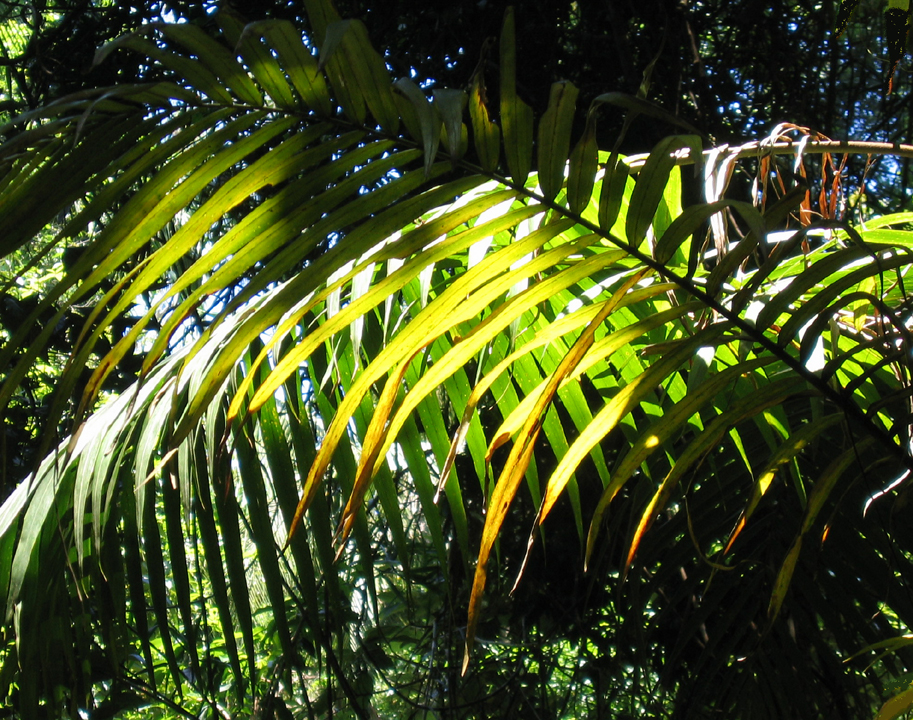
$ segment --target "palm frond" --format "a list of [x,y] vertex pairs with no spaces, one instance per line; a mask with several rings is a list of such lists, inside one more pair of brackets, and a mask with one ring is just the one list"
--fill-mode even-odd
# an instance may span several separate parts
[[[701,139],[692,133],[662,140],[639,169],[594,143],[598,107],[619,98],[598,97],[576,146],[570,138],[577,90],[558,83],[539,127],[514,88],[513,16],[508,13],[501,42],[500,111],[495,124],[480,74],[462,91],[425,92],[404,79],[393,82],[361,25],[314,1],[311,39],[281,21],[244,25],[223,14],[219,40],[190,25],[153,24],[99,52],[140,52],[170,79],[156,85],[107,88],[62,100],[14,120],[0,149],[0,233],[7,256],[50,227],[45,254],[76,246],[81,254],[0,349],[0,406],[7,407],[51,345],[61,319],[85,310],[49,403],[41,466],[0,507],[0,583],[9,633],[3,675],[16,681],[24,714],[65,688],[71,710],[96,702],[97,683],[155,697],[179,697],[186,689],[215,706],[228,671],[238,699],[275,697],[297,667],[326,664],[353,712],[365,716],[373,694],[358,679],[383,674],[366,642],[401,603],[415,611],[413,580],[434,571],[427,593],[459,598],[468,612],[424,608],[447,614],[453,647],[465,626],[465,687],[472,685],[472,644],[494,612],[484,606],[491,564],[516,572],[551,543],[560,502],[594,585],[619,584],[613,606],[620,629],[606,642],[668,690],[677,708],[732,710],[763,696],[754,713],[782,716],[781,700],[821,712],[836,697],[872,700],[835,658],[895,633],[894,622],[871,623],[866,613],[886,602],[897,622],[913,622],[913,609],[884,583],[867,595],[861,574],[906,566],[907,543],[894,556],[859,509],[865,499],[911,468],[908,303],[905,287],[911,241],[907,230],[829,228],[820,245],[797,253],[806,231],[772,248],[767,236],[803,198],[792,195],[763,214],[751,204],[725,198],[682,208],[680,161],[701,156]],[[715,254],[705,250],[703,230],[733,210],[747,232],[736,240],[715,232]],[[804,641],[822,624],[830,635],[814,639],[816,680],[797,676]],[[852,588],[822,603],[805,573]],[[137,358],[135,383],[114,394],[111,380]],[[860,536],[872,544],[845,558]],[[522,512],[524,483],[535,511]],[[593,626],[575,629],[583,648]],[[53,647],[74,648],[52,663]],[[38,677],[16,669],[50,667]],[[659,655],[647,660],[646,635]],[[822,694],[798,692],[811,681]]]

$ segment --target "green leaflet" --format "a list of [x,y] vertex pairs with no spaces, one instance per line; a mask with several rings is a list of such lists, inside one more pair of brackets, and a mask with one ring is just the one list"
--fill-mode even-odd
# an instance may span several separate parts
[[879,710],[875,720],[893,720],[908,711],[913,705],[913,687],[894,696],[885,702]]
[[219,21],[223,32],[229,41],[240,54],[245,64],[249,69],[257,85],[263,88],[276,107],[291,110],[299,104],[279,62],[259,40],[264,36],[250,30],[229,13],[219,13]]
[[327,28],[326,44],[321,48],[320,65],[325,66],[332,87],[341,95],[343,112],[360,125],[365,123],[365,109],[370,111],[375,121],[387,132],[395,135],[398,129],[399,115],[395,104],[390,80],[383,60],[370,43],[364,24],[358,20],[342,20],[330,24]]
[[552,85],[548,108],[539,123],[538,146],[538,175],[543,197],[547,200],[553,200],[562,188],[570,144],[570,134],[579,90],[571,82],[559,82]]
[[223,44],[217,42],[204,33],[199,27],[189,24],[160,23],[154,26],[168,39],[173,40],[197,57],[202,65],[211,70],[213,77],[226,86],[243,102],[256,106],[262,105],[262,96],[246,71]]
[[[194,90],[206,96],[215,103],[231,104],[232,98],[229,92],[205,63],[199,63],[191,59],[165,49],[144,37],[147,33],[165,26],[165,23],[148,26],[146,29],[122,36],[99,49],[96,54],[94,64],[97,65],[104,61],[110,53],[119,48],[128,48],[141,54],[148,58],[156,60],[186,80]],[[248,89],[247,83],[243,83],[242,94]],[[247,99],[254,99],[250,95]]]
[[[477,326],[470,335],[465,336],[433,364],[413,386],[394,419],[390,423],[383,455],[410,414],[433,389],[462,367],[483,348],[505,330],[508,325],[520,314],[534,307],[555,292],[556,288],[573,283],[576,277],[569,272],[563,276],[556,277],[554,282],[541,282],[502,305],[498,313],[489,317],[488,321]],[[446,482],[457,448],[465,436],[479,400],[496,376],[488,376],[482,382],[477,383],[465,407],[461,428],[451,446],[440,483]],[[570,322],[560,328],[552,327],[553,333],[543,338],[535,338],[499,365],[503,368],[518,357],[558,337],[561,330],[567,331],[574,327]],[[572,268],[582,275],[596,268],[611,264],[613,256],[608,252],[609,257],[600,258],[590,267]],[[582,323],[587,314],[579,313],[573,318]],[[571,244],[562,254],[572,252],[574,248]],[[553,260],[547,256],[540,256],[547,262]],[[582,244],[589,244],[589,239],[585,238]]]
[[[329,93],[323,74],[319,69],[317,62],[301,42],[301,35],[290,22],[271,20],[248,24],[242,33],[241,42],[247,34],[258,35],[266,40],[271,49],[275,50],[281,68],[288,76],[290,82],[305,106],[313,110],[321,117],[329,117],[332,113]],[[285,99],[284,89],[275,91],[280,98]],[[277,78],[273,82],[282,85]]]
[[757,322],[758,326],[764,328],[777,321],[780,316],[793,301],[802,293],[839,271],[867,255],[866,251],[860,248],[853,247],[838,251],[813,264],[811,268],[776,294],[758,315]]
[[[690,236],[694,234],[710,217],[728,207],[737,209],[755,234],[756,238],[765,234],[764,226],[761,218],[756,209],[748,203],[726,199],[704,205],[696,205],[685,209],[679,216],[675,218],[658,239],[654,248],[654,258],[659,262],[664,264],[670,261],[675,253]],[[731,272],[730,268],[722,277],[727,277]]]
[[507,164],[513,182],[518,186],[524,186],[531,170],[533,139],[533,110],[516,94],[516,57],[514,12],[512,6],[506,9],[500,44],[500,58],[501,72],[500,77],[501,121]]
[[[346,327],[348,321],[360,316],[362,309],[370,308],[392,290],[401,288],[423,267],[437,258],[446,256],[448,252],[464,247],[484,232],[494,232],[522,217],[527,217],[538,212],[537,208],[526,208],[504,218],[492,221],[489,226],[480,226],[463,236],[455,236],[452,246],[438,247],[414,260],[365,293],[342,313],[333,317],[332,322],[321,326],[320,331],[290,352],[277,366],[266,383],[276,383],[276,387],[283,382],[282,372],[288,373],[319,344],[321,338],[329,337],[335,330]],[[409,235],[400,239],[398,247],[380,251],[374,258],[394,257],[406,247],[417,243],[419,249],[429,236],[428,229],[443,232],[460,225],[467,216],[461,211],[442,218],[436,223],[425,226],[413,232],[415,236]],[[299,317],[333,291],[334,286],[330,286],[317,295],[281,326],[277,334],[281,338],[296,322]],[[502,195],[480,199],[480,204],[466,208],[466,214],[477,212],[479,208],[489,206],[505,197]],[[274,388],[266,389],[261,385],[252,402],[253,406],[270,395]],[[353,277],[364,265],[360,264],[335,283],[336,288]],[[354,237],[349,237],[354,241],[346,248],[347,252],[358,251],[359,246]],[[257,362],[262,361],[262,353]]]
[[[642,323],[635,323],[594,343],[590,350],[571,374],[570,379],[574,379],[585,372],[623,346],[647,331],[665,324],[681,316],[684,310],[675,308],[656,315]],[[535,391],[529,393],[515,410],[506,417],[496,432],[488,451],[489,456],[496,447],[512,436],[523,423],[531,408],[537,401],[544,388],[544,384],[540,384]],[[609,300],[594,309],[600,313],[616,307],[624,307],[624,298]],[[588,316],[582,314],[575,319],[579,322]]]
[[475,149],[482,169],[489,172],[495,170],[498,164],[500,147],[500,127],[492,122],[487,104],[486,91],[482,74],[476,74],[471,85],[469,101],[469,109],[472,122]]
[[143,517],[137,519],[142,523],[139,527],[143,541],[141,546],[148,578],[148,587],[152,607],[163,648],[163,653],[173,681],[177,688],[181,688],[182,676],[178,663],[170,630],[168,591],[166,585],[164,553],[165,546],[162,540],[156,516],[156,496],[157,484],[148,482],[138,489],[138,494],[144,497],[142,507]]
[[236,638],[227,581],[220,548],[221,544],[212,497],[207,455],[202,435],[198,434],[189,441],[193,443],[194,465],[198,490],[194,495],[194,512],[207,570],[207,574],[212,587],[213,597],[231,668],[236,677],[242,680],[238,686],[239,695],[243,690],[243,674]]
[[701,155],[701,140],[695,136],[674,136],[660,141],[653,149],[635,184],[631,197],[626,224],[627,241],[634,247],[638,247],[645,238],[664,193],[671,172],[676,163],[673,153],[685,148],[689,149],[692,157]]
[[598,162],[598,149],[596,141],[596,114],[591,110],[587,115],[587,119],[585,131],[572,152],[569,161],[567,189],[568,207],[572,213],[581,214],[590,201],[595,181]]
[[280,570],[277,552],[277,544],[273,538],[272,520],[270,516],[269,505],[271,499],[268,495],[255,445],[249,427],[235,432],[234,441],[239,464],[239,473],[246,501],[246,508],[253,535],[257,538],[257,558],[261,567],[268,597],[270,602],[279,642],[284,652],[293,653],[291,633],[285,607],[284,581]]
[[630,199],[634,184],[629,175],[627,167],[622,158],[613,152],[608,160],[602,181],[598,210],[598,223],[600,228],[605,231],[611,230],[617,221],[625,199]]

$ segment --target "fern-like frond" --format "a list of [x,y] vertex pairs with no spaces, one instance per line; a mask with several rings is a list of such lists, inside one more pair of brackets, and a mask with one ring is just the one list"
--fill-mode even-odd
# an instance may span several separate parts
[[[190,25],[153,24],[100,50],[99,63],[111,52],[139,52],[169,79],[155,85],[105,88],[61,100],[13,122],[0,149],[0,238],[9,257],[42,232],[48,253],[78,247],[78,256],[0,348],[0,407],[7,407],[58,338],[60,322],[81,312],[47,410],[41,466],[0,507],[0,592],[11,633],[4,672],[15,674],[25,713],[65,686],[72,708],[92,703],[92,671],[153,695],[190,688],[215,703],[213,642],[218,637],[238,697],[264,695],[266,664],[287,679],[305,654],[329,666],[351,708],[365,715],[371,697],[346,673],[347,663],[367,663],[364,640],[395,607],[391,592],[412,601],[412,579],[437,566],[441,586],[464,603],[466,674],[495,562],[521,573],[565,497],[581,553],[576,566],[633,589],[618,594],[619,654],[642,652],[626,624],[647,606],[630,593],[669,601],[655,613],[657,629],[675,608],[688,606],[665,650],[678,703],[731,710],[799,662],[770,668],[759,654],[788,637],[781,614],[807,611],[834,631],[834,643],[816,649],[824,666],[856,640],[874,642],[893,629],[866,625],[852,599],[808,605],[807,555],[845,547],[864,530],[858,503],[913,466],[910,444],[909,232],[830,226],[814,248],[805,230],[774,246],[768,238],[802,197],[792,195],[763,214],[750,203],[724,198],[682,208],[682,158],[701,158],[702,140],[692,133],[663,139],[639,167],[595,146],[598,107],[619,99],[602,95],[589,111],[584,136],[571,142],[577,89],[557,83],[539,126],[515,89],[512,14],[501,38],[500,112],[488,105],[481,74],[463,91],[425,92],[407,80],[393,81],[361,24],[314,0],[309,8],[316,35],[306,38],[284,21],[244,25],[223,13],[217,39]],[[738,213],[739,239],[716,232],[711,253],[701,233],[726,213]],[[715,699],[676,685],[678,667],[710,688],[725,678]],[[14,670],[42,665],[60,645],[74,650],[40,677]],[[132,360],[138,367],[133,384],[116,394],[111,383]],[[862,570],[841,557],[824,583]],[[890,568],[882,546],[861,560]],[[913,610],[900,602],[891,612],[911,623]],[[519,526],[523,542],[497,550]],[[523,486],[536,511],[521,514]],[[796,707],[827,707],[809,694]],[[849,682],[821,680],[831,693]],[[107,663],[84,663],[96,650]],[[697,636],[705,652],[690,657]]]

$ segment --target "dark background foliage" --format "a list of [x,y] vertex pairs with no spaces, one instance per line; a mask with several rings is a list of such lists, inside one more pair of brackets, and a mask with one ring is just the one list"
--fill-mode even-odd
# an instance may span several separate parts
[[[719,142],[739,142],[767,132],[779,121],[808,126],[832,137],[900,141],[909,137],[910,84],[902,63],[892,96],[885,95],[887,60],[880,7],[859,7],[846,34],[837,40],[833,32],[836,4],[797,0],[622,0],[615,2],[532,0],[517,5],[517,37],[525,59],[519,68],[518,89],[539,115],[546,107],[551,82],[571,79],[580,89],[583,108],[595,95],[612,90],[635,94],[650,61],[657,59],[648,98],[692,123]],[[143,76],[144,70],[126,54],[88,73],[96,47],[127,31],[167,15],[204,25],[221,2],[134,2],[102,3],[91,0],[0,2],[3,17],[19,17],[28,28],[27,48],[20,53],[5,52],[1,60],[19,108],[32,107],[64,92]],[[395,77],[413,75],[442,87],[466,87],[487,40],[498,36],[508,0],[484,0],[468,3],[415,0],[341,0],[337,5],[342,16],[363,18],[376,45],[385,49]],[[307,26],[302,2],[235,0],[227,5],[248,19],[283,18]],[[629,135],[629,150],[645,151],[669,129],[645,123]],[[601,133],[606,142],[615,137],[612,117]],[[55,11],[60,19],[49,22],[40,11]],[[494,71],[498,59],[489,55],[483,62]]]

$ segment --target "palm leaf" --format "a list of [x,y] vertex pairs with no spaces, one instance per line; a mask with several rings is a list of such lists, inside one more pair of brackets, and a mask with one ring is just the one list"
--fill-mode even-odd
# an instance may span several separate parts
[[[225,15],[219,40],[192,26],[154,25],[118,40],[98,53],[139,52],[170,78],[157,86],[106,89],[68,98],[13,121],[0,152],[0,227],[7,256],[44,230],[49,254],[74,243],[84,251],[1,349],[0,407],[7,407],[52,343],[57,323],[80,307],[88,310],[57,381],[42,442],[44,461],[0,508],[1,587],[17,653],[7,653],[5,673],[38,661],[56,643],[102,646],[117,660],[107,679],[156,693],[164,686],[214,698],[213,667],[227,665],[239,698],[276,694],[258,685],[268,663],[288,674],[306,655],[327,668],[356,713],[368,711],[346,663],[367,662],[358,642],[394,608],[389,592],[416,608],[411,579],[431,562],[468,609],[465,673],[484,610],[489,564],[511,560],[506,543],[517,523],[531,549],[568,489],[575,533],[586,540],[580,567],[629,579],[618,599],[620,655],[644,649],[624,633],[650,597],[706,597],[667,646],[671,667],[683,667],[709,686],[723,675],[718,707],[739,707],[747,671],[773,685],[785,670],[760,659],[760,644],[785,642],[779,614],[807,607],[789,597],[821,521],[863,528],[841,500],[861,492],[848,476],[895,475],[910,467],[908,405],[881,400],[909,390],[906,276],[910,241],[905,230],[837,231],[808,255],[752,264],[756,248],[790,202],[762,214],[735,199],[681,208],[680,157],[700,155],[700,138],[679,135],[660,142],[637,173],[617,154],[598,153],[594,137],[598,97],[581,140],[570,150],[576,89],[559,83],[535,135],[533,114],[516,93],[513,15],[507,13],[502,40],[499,126],[477,75],[469,92],[424,92],[407,80],[392,81],[360,21],[341,21],[329,5],[314,1],[309,9],[317,34],[306,40],[287,22],[242,24]],[[131,637],[72,621],[71,597],[108,597],[112,617],[130,618]],[[749,232],[705,255],[699,230],[727,208],[737,209]],[[54,695],[62,677],[16,674],[26,711]],[[790,509],[773,542],[757,541],[772,497]],[[129,389],[111,398],[110,381],[138,353],[142,367]],[[786,465],[812,490],[795,498],[770,482]],[[851,622],[828,649],[835,653],[874,633]],[[522,525],[519,494],[524,479],[537,510]],[[686,660],[692,640],[712,623],[702,656]],[[88,670],[72,661],[67,672],[85,697]],[[854,613],[847,598],[828,610],[835,624]],[[143,674],[130,672],[123,659],[136,647]],[[687,708],[687,685],[664,676]],[[730,659],[748,652],[753,669],[742,672]],[[842,453],[826,464],[819,454],[836,441]],[[263,610],[273,619],[267,639],[256,619]],[[471,593],[458,581],[476,560]],[[590,462],[599,489],[580,486]],[[743,629],[758,622],[769,630],[759,638]],[[382,572],[386,557],[398,568],[397,580]],[[624,546],[613,567],[606,543]],[[446,517],[436,503],[434,485],[446,498]],[[472,514],[487,501],[482,528]],[[823,352],[823,370],[808,363]]]

